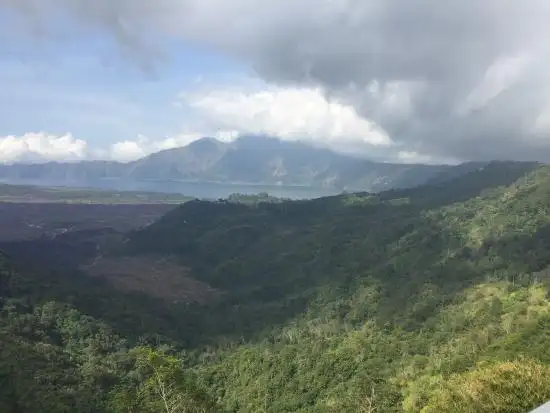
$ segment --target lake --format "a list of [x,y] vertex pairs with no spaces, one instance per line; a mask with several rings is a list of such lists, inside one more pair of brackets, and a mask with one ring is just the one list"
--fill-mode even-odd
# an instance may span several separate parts
[[119,191],[141,191],[182,194],[188,196],[203,199],[213,199],[226,198],[233,193],[250,194],[267,193],[272,196],[276,197],[294,199],[309,199],[340,194],[341,191],[335,189],[298,186],[257,185],[247,184],[230,184],[211,182],[164,181],[142,181],[118,179],[99,179],[91,181],[65,182],[38,180],[25,180],[11,181],[6,183],[27,185],[75,187],[84,188],[105,189]]

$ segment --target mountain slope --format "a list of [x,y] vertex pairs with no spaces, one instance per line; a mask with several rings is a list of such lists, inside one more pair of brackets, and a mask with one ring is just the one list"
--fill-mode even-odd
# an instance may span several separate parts
[[[185,371],[177,358],[163,350],[156,350],[144,345],[133,347],[104,323],[86,315],[66,304],[53,301],[38,302],[28,292],[45,281],[28,274],[22,275],[15,270],[8,257],[0,252],[0,360],[0,411],[14,413],[31,413],[35,412],[62,413],[70,412],[121,413],[131,412],[148,413],[163,411],[168,399],[159,397],[159,382],[163,385],[162,389],[170,389],[170,402],[172,406],[181,406],[184,411],[192,413],[203,413],[220,411],[204,389],[197,382],[191,371]],[[177,397],[174,403],[174,393]]]
[[[147,229],[134,234],[126,245],[127,252],[175,255],[192,268],[194,276],[228,293],[223,301],[205,308],[200,333],[219,342],[249,340],[247,344],[222,350],[196,367],[230,411],[261,411],[267,400],[271,411],[355,412],[372,401],[381,412],[462,411],[441,409],[447,396],[437,390],[456,374],[459,380],[475,380],[468,372],[484,368],[482,362],[512,362],[521,356],[534,360],[533,368],[550,363],[550,355],[545,346],[550,318],[548,302],[550,247],[550,167],[521,171],[506,163],[499,163],[448,182],[457,192],[444,191],[437,185],[376,195],[362,194],[252,207],[223,203],[192,202],[181,206]],[[542,403],[541,398],[530,400],[518,410],[504,408],[496,411],[523,411]],[[542,397],[550,398],[548,385]]]
[[[488,214],[486,208],[504,208],[508,203],[500,201],[501,185],[511,184],[507,191],[527,184],[513,184],[518,179],[535,179],[541,190],[547,188],[536,178],[550,169],[542,168],[530,173],[530,168],[523,168],[523,164],[495,163],[483,170],[466,175],[444,184],[426,186],[414,189],[396,190],[375,195],[357,194],[304,201],[264,204],[254,207],[224,202],[191,201],[170,212],[151,226],[132,235],[125,246],[126,250],[136,254],[146,253],[177,255],[185,264],[195,269],[195,276],[216,288],[233,290],[241,302],[250,303],[283,297],[302,286],[311,288],[326,282],[335,283],[334,273],[349,281],[341,271],[344,264],[350,263],[361,272],[381,272],[378,276],[383,283],[393,283],[396,276],[404,279],[398,285],[407,291],[411,290],[410,282],[423,283],[417,276],[409,281],[401,268],[392,264],[395,256],[401,259],[417,254],[424,257],[424,264],[431,264],[426,258],[432,244],[447,251],[450,245],[460,241],[455,231],[463,231],[473,237],[482,229],[468,230],[458,225],[473,225]],[[243,314],[234,322],[250,326],[255,324]],[[529,197],[512,200],[522,208],[530,203]],[[357,271],[350,268],[345,271],[352,277]],[[488,240],[488,235],[479,235],[479,240]],[[502,212],[502,219],[509,219],[507,212]],[[465,240],[460,246],[469,251]],[[465,264],[459,259],[456,264],[461,267]],[[435,277],[432,269],[426,276]],[[539,219],[546,219],[538,212]],[[451,219],[451,213],[459,215]],[[281,314],[274,311],[275,318]],[[394,242],[397,251],[392,250]]]
[[[550,399],[550,352],[548,348],[550,325],[550,168],[517,163],[495,162],[454,178],[413,189],[394,190],[377,194],[357,193],[305,201],[242,204],[226,201],[215,202],[191,201],[171,211],[149,227],[128,234],[127,239],[106,255],[111,260],[167,258],[188,268],[186,275],[215,288],[221,294],[201,304],[184,306],[143,299],[129,309],[124,309],[128,299],[116,298],[106,284],[104,299],[82,279],[67,283],[77,298],[73,303],[119,325],[149,331],[148,343],[163,342],[155,333],[164,333],[167,322],[181,335],[177,339],[186,352],[176,353],[189,376],[219,404],[213,411],[226,412],[446,412],[455,413],[480,412],[523,413]],[[129,379],[113,390],[121,413],[132,402],[131,377],[123,368],[114,375]],[[46,274],[44,282],[52,293],[52,274]],[[99,300],[104,316],[92,305]],[[147,322],[134,324],[142,315]]]
[[124,173],[124,175],[133,179],[167,179],[192,180],[201,179],[215,165],[222,159],[228,149],[227,145],[214,139],[208,138],[203,138],[184,147],[161,151],[148,156],[139,160],[129,163]]
[[59,163],[0,165],[0,179],[18,183],[25,180],[42,181],[49,185],[69,183],[93,184],[97,180],[108,178],[131,180],[182,180],[273,185],[297,185],[330,188],[379,191],[391,188],[414,187],[440,175],[454,170],[456,175],[478,168],[479,164],[465,164],[456,169],[451,166],[410,165],[379,163],[338,154],[326,149],[315,148],[300,142],[288,142],[266,137],[247,136],[230,143],[225,143],[209,138],[203,138],[184,147],[165,150],[126,164],[114,162],[98,162]]

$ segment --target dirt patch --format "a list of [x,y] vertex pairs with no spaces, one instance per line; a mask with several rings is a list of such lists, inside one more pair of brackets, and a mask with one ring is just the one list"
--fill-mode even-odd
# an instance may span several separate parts
[[114,285],[121,290],[141,292],[173,302],[192,302],[205,303],[218,297],[221,292],[200,281],[193,279],[190,275],[190,270],[169,258],[149,257],[99,257],[81,268],[91,276],[96,276],[108,279]]

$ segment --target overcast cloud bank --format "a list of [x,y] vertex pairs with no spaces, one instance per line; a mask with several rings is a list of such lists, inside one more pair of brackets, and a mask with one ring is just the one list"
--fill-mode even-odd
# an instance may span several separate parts
[[[456,3],[433,0],[287,0],[269,1],[245,0],[45,0],[0,0],[0,6],[12,9],[22,18],[14,21],[12,30],[44,37],[54,29],[57,34],[62,28],[54,27],[56,13],[64,13],[80,23],[82,33],[72,32],[72,37],[82,35],[87,30],[108,33],[117,39],[122,54],[148,70],[163,56],[162,38],[171,37],[209,46],[252,66],[265,84],[262,90],[249,90],[248,86],[229,88],[225,86],[181,97],[211,122],[211,130],[266,131],[290,140],[297,137],[322,140],[330,146],[340,146],[389,159],[401,158],[478,160],[500,158],[550,160],[550,3],[546,0],[464,0]],[[81,140],[62,137],[70,142],[70,156],[77,158],[83,153]],[[146,153],[127,144],[118,146],[118,152]],[[0,145],[21,145],[8,136]],[[54,144],[46,153],[59,156]]]

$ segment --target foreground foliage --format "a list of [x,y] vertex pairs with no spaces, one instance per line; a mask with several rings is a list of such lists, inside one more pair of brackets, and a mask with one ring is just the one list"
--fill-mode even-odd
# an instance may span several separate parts
[[[352,194],[301,202],[188,202],[150,227],[132,234],[116,254],[157,254],[174,256],[191,268],[193,276],[225,292],[220,299],[202,306],[161,306],[153,301],[143,301],[141,306],[109,290],[78,290],[81,299],[70,302],[87,313],[95,311],[87,302],[101,302],[94,319],[65,304],[45,302],[32,292],[41,281],[24,280],[4,258],[0,288],[3,305],[0,333],[4,344],[0,356],[1,404],[0,411],[39,411],[116,412],[451,412],[526,412],[550,399],[550,301],[550,168],[497,162],[449,182],[408,190],[369,194]],[[69,297],[70,283],[61,288],[59,283],[42,291],[57,291],[60,300]],[[126,334],[123,338],[100,318]]]
[[522,360],[517,362],[504,362],[486,367],[482,366],[476,370],[459,375],[453,375],[444,385],[431,396],[427,406],[423,408],[422,412],[434,412],[465,413],[469,412],[490,413],[511,412],[524,413],[546,402],[550,393],[550,367],[542,365],[530,360]]

